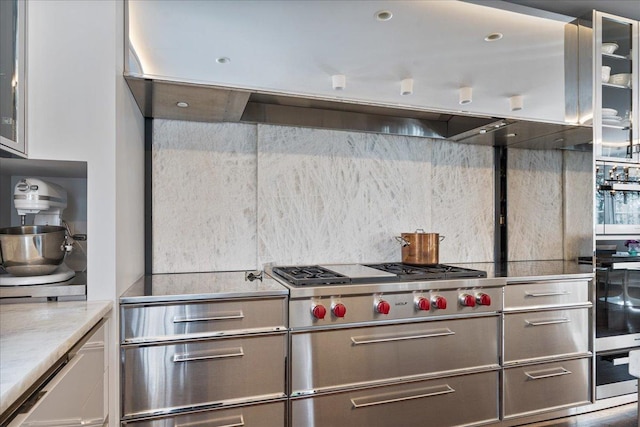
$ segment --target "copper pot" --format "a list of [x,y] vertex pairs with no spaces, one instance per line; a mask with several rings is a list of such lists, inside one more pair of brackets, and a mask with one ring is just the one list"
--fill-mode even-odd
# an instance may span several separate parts
[[421,229],[417,229],[415,233],[402,233],[401,236],[396,238],[402,245],[402,263],[416,265],[435,265],[439,263],[439,242],[443,241],[446,236],[441,236],[437,233],[426,233]]

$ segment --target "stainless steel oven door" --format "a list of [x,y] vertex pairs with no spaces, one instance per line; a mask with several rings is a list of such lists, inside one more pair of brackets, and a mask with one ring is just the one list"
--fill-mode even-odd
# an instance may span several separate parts
[[596,182],[597,187],[596,196],[597,217],[596,234],[605,235],[636,234],[640,233],[640,167],[634,166],[624,166],[598,162]]

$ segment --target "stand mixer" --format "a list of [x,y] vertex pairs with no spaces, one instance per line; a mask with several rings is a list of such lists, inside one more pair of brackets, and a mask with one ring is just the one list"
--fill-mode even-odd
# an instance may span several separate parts
[[[33,215],[33,226],[61,226],[67,228],[62,219],[62,212],[67,206],[67,193],[65,189],[56,184],[36,178],[26,178],[21,180],[15,185],[13,198],[15,208],[20,218],[21,226],[26,226],[28,215]],[[76,273],[65,265],[63,260],[51,273],[29,276],[22,275],[0,274],[0,286],[40,285],[69,283]],[[65,245],[60,249],[64,252],[69,252],[71,248],[67,243],[65,238]]]

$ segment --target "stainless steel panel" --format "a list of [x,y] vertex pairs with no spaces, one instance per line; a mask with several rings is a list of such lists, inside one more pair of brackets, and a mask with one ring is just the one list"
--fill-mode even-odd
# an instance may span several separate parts
[[244,299],[177,304],[141,305],[122,305],[121,335],[124,343],[166,340],[185,339],[191,336],[221,335],[251,331],[286,330],[286,300],[282,298],[267,298],[263,299]]
[[477,367],[499,368],[498,347],[499,316],[477,318],[343,329],[291,334],[291,395],[303,394],[323,389],[328,389],[365,382],[383,380]]
[[589,308],[572,309],[504,314],[504,352],[503,359],[505,364],[512,362],[554,356],[578,354],[587,354],[589,350]]
[[569,281],[537,282],[521,284],[512,284],[505,287],[505,310],[541,307],[558,306],[572,304],[589,303],[589,281],[585,280]]
[[265,399],[285,396],[285,384],[286,334],[273,334],[186,342],[175,344],[122,347],[123,373],[123,414],[129,416],[160,412],[238,399]]
[[503,402],[505,418],[532,414],[532,413],[569,406],[589,403],[591,386],[590,379],[590,358],[577,359],[504,369]]
[[291,400],[291,426],[300,427],[312,426],[317,427],[333,427],[343,425],[359,426],[448,427],[459,425],[470,425],[498,421],[498,372],[493,372],[480,373],[383,387],[378,387],[295,400]]
[[123,423],[123,426],[142,427],[258,427],[285,427],[286,401],[238,407],[233,408],[195,412],[161,418]]
[[[357,296],[338,294],[338,289],[333,288],[334,295],[296,299],[291,300],[289,306],[289,321],[292,329],[320,326],[333,326],[364,322],[375,322],[398,321],[409,319],[426,319],[443,316],[488,314],[502,311],[503,288],[490,288],[455,290],[432,290],[398,293],[375,293]],[[459,297],[464,293],[475,295],[479,293],[485,293],[491,297],[491,306],[478,305],[471,307],[465,307],[460,304]],[[422,297],[429,299],[437,296],[444,297],[447,301],[446,309],[419,310],[416,306],[416,301]],[[330,312],[330,306],[338,302],[344,305],[347,311],[344,317],[340,318],[333,316]],[[327,310],[327,314],[324,319],[316,319],[312,314],[312,307],[317,304],[322,304]],[[387,301],[390,305],[390,310],[388,314],[380,314],[375,310],[376,304],[381,300]]]

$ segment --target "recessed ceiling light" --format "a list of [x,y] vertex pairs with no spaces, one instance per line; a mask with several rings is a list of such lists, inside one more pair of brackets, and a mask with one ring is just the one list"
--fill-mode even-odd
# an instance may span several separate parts
[[375,13],[375,16],[378,21],[388,21],[393,17],[393,13],[391,11],[387,10],[382,10]]
[[485,36],[484,40],[488,42],[492,42],[497,41],[503,38],[503,34],[498,32],[494,32],[496,33],[491,33],[486,36]]
[[216,57],[216,62],[220,64],[226,64],[230,62],[231,61],[230,58],[226,57],[218,57],[217,59]]
[[176,103],[176,106],[182,108],[186,108],[190,105],[186,102],[182,101]]

